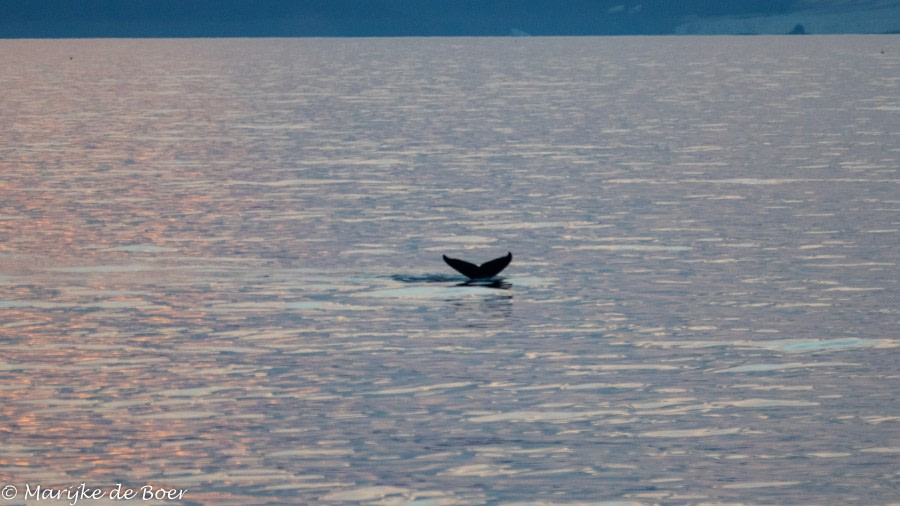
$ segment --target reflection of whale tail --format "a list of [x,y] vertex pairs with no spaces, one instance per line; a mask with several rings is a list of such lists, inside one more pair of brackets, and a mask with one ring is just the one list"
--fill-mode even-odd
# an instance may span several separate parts
[[484,263],[479,266],[462,260],[447,257],[445,254],[443,257],[444,261],[452,268],[471,279],[481,279],[490,278],[495,276],[508,266],[512,259],[512,254],[508,253],[507,255]]

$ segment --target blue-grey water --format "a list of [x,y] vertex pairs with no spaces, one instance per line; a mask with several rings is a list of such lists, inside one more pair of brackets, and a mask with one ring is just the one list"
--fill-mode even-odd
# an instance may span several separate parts
[[[13,502],[25,500],[26,486],[61,489],[85,483],[108,494],[116,485],[186,490],[182,504],[373,503],[381,504],[686,503],[876,504],[900,501],[900,418],[898,361],[900,302],[900,36],[812,37],[1,41],[0,62],[0,486],[17,486]],[[512,251],[515,257],[499,287],[470,286],[440,260],[443,253],[481,263]]]

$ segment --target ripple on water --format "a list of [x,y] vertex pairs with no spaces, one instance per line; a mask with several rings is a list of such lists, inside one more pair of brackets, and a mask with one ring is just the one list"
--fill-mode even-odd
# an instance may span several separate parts
[[754,348],[791,353],[812,353],[847,350],[852,349],[877,348],[882,349],[900,347],[900,341],[891,339],[842,338],[844,339],[796,339],[762,340],[714,341],[687,340],[683,341],[640,341],[635,345],[668,348],[694,348],[727,347],[750,349]]
[[769,363],[751,364],[723,369],[715,371],[721,373],[749,373],[762,372],[781,371],[797,369],[804,369],[830,367],[858,366],[861,364],[841,362],[791,362],[789,363]]

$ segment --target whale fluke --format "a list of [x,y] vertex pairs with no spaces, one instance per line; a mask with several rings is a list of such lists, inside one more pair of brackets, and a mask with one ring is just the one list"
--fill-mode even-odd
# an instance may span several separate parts
[[508,266],[512,259],[512,255],[510,252],[505,256],[497,258],[484,263],[479,266],[466,261],[452,258],[443,255],[443,259],[450,267],[471,279],[480,279],[491,278],[495,276]]

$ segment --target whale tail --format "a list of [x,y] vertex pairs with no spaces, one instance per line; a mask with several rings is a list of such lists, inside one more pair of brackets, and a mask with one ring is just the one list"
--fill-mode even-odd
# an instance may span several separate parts
[[505,256],[497,258],[484,263],[479,266],[466,261],[452,258],[443,255],[443,259],[450,267],[471,279],[479,279],[492,278],[498,274],[508,266],[512,259],[512,255],[510,252]]

